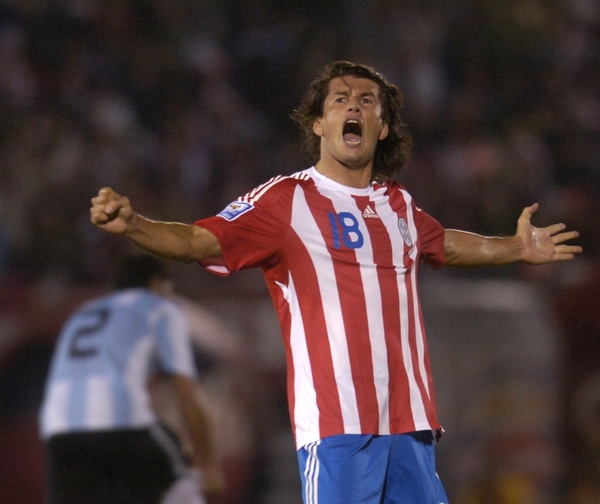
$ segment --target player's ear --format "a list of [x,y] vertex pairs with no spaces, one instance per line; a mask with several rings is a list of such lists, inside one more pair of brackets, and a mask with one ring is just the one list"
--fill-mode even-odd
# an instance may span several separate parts
[[313,131],[317,136],[322,137],[323,135],[322,118],[320,117],[316,119],[315,120],[313,124]]
[[389,133],[389,129],[387,123],[383,123],[383,126],[381,132],[380,132],[378,140],[383,140],[387,137]]

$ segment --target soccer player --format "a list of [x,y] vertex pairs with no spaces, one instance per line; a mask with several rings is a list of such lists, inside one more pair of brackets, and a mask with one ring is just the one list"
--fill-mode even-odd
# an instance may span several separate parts
[[402,133],[402,92],[371,67],[342,61],[329,64],[311,85],[293,117],[302,128],[316,165],[296,174],[275,177],[234,202],[217,215],[188,224],[150,220],[134,212],[128,198],[104,187],[92,201],[91,222],[106,232],[123,235],[140,247],[163,258],[198,263],[222,276],[246,268],[261,267],[279,318],[287,355],[289,411],[297,448],[305,504],[434,504],[447,503],[447,497],[435,469],[434,445],[441,428],[437,415],[425,333],[417,289],[417,266],[421,261],[435,268],[445,266],[479,266],[500,265],[519,261],[536,264],[572,259],[582,248],[564,243],[579,235],[560,224],[538,229],[529,222],[538,204],[523,209],[514,237],[489,237],[445,228],[416,205],[408,191],[392,179],[406,161],[411,140]]
[[[208,415],[198,395],[198,385],[187,321],[182,310],[166,297],[172,286],[165,262],[148,254],[136,254],[122,258],[114,292],[84,304],[66,322],[58,339],[40,415],[40,426],[46,449],[48,490],[47,503],[52,504],[158,504],[169,489],[177,490],[175,482],[191,480],[195,474],[198,484],[196,495],[200,497],[201,477],[205,479],[205,489],[212,492],[219,489],[222,480],[212,441]],[[159,374],[172,384],[193,452],[190,457],[184,455],[179,440],[160,424],[150,405],[148,381]]]

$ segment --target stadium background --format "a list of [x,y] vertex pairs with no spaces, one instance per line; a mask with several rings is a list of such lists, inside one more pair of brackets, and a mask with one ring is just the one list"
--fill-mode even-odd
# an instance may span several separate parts
[[[42,490],[41,455],[35,422],[49,357],[59,326],[79,302],[109,289],[112,259],[128,250],[125,242],[100,233],[89,222],[89,199],[105,184],[131,197],[137,210],[150,217],[190,222],[214,212],[274,174],[291,173],[308,166],[289,115],[312,78],[331,59],[348,59],[374,66],[401,87],[405,94],[404,114],[416,141],[413,156],[399,177],[421,206],[445,225],[481,233],[511,234],[523,205],[540,202],[536,225],[562,221],[580,232],[585,255],[568,264],[453,272],[423,272],[422,288],[441,418],[447,431],[438,451],[440,473],[455,504],[592,504],[600,502],[600,277],[599,264],[600,100],[600,4],[594,0],[332,0],[114,0],[4,0],[0,4],[0,503],[39,504]],[[198,267],[188,265],[175,267],[178,289],[187,300],[198,334],[198,355],[217,408],[230,489],[219,504],[299,503],[298,478],[286,410],[282,347],[266,288],[258,272],[240,273],[226,279],[215,278]],[[205,325],[218,329],[207,335]]]

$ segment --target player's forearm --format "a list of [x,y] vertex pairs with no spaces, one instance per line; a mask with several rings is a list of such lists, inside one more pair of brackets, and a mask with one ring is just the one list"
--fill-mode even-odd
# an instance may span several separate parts
[[195,466],[204,469],[212,465],[217,463],[217,459],[213,439],[211,426],[206,414],[199,407],[190,406],[188,415],[184,414],[184,419],[194,453],[192,463]]
[[487,237],[472,233],[453,230],[446,230],[444,250],[446,257],[446,265],[460,267],[497,266],[522,261],[524,254],[524,244],[522,239],[516,236],[508,237]]
[[197,382],[192,378],[180,375],[173,375],[173,381],[177,398],[178,406],[187,436],[192,446],[193,452],[193,465],[204,469],[206,467],[216,463],[216,455],[213,440],[213,428],[202,392]]
[[139,247],[153,254],[167,259],[185,262],[192,262],[220,255],[220,247],[218,241],[211,233],[197,226],[174,222],[153,221],[136,213],[129,223],[125,235],[130,240]]

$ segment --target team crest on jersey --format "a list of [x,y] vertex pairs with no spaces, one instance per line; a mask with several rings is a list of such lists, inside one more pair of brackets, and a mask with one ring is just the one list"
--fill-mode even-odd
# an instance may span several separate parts
[[217,215],[223,218],[228,221],[232,221],[254,208],[254,206],[247,202],[235,201],[231,203]]
[[405,243],[408,247],[412,247],[413,243],[407,222],[402,218],[401,217],[398,221],[398,227]]

